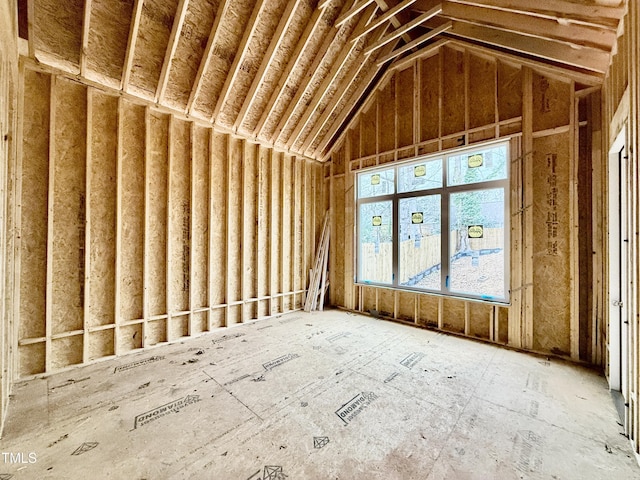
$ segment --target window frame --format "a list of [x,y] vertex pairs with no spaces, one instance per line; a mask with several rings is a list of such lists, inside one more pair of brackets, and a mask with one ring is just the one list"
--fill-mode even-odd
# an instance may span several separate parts
[[[503,305],[510,305],[510,252],[510,195],[512,152],[509,138],[500,139],[416,157],[400,161],[362,169],[356,172],[354,181],[355,209],[355,254],[354,284],[361,286],[374,286],[439,296],[475,300]],[[447,284],[451,271],[450,232],[450,196],[455,193],[489,190],[498,188],[504,190],[504,245],[503,249],[504,261],[504,297],[499,297],[479,294],[453,292]],[[440,237],[441,241],[440,286],[439,290],[400,285],[400,199],[423,197],[430,195],[440,195]],[[392,201],[392,282],[388,283],[361,280],[362,267],[361,263],[360,218],[361,204]],[[504,179],[484,181],[448,186],[448,158],[464,155],[496,147],[506,147],[506,175]],[[440,187],[415,190],[399,193],[400,168],[419,164],[425,161],[432,161],[438,159],[442,161],[442,183]],[[394,193],[360,198],[359,176],[394,169]]]

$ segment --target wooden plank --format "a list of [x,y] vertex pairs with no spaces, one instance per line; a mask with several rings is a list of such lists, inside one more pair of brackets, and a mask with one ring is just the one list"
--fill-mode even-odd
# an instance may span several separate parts
[[[333,42],[341,28],[331,30],[324,38],[323,42],[317,52],[315,53],[313,62],[308,69],[309,74],[305,75],[297,89],[296,93],[290,101],[277,126],[269,140],[271,144],[275,144],[275,140],[279,137],[281,133],[289,121],[292,115],[298,107],[312,80],[316,72],[328,53]],[[346,11],[349,1],[343,5],[342,12]]]
[[346,12],[342,13],[336,20],[334,27],[339,28],[371,4],[374,0],[361,0]]
[[223,86],[218,98],[212,117],[212,122],[216,122],[221,110],[225,105],[231,92],[231,88],[234,84],[244,57],[249,47],[251,39],[257,29],[259,17],[263,10],[269,2],[264,0],[257,0],[253,9],[251,16],[247,22],[247,27],[244,32],[228,74],[227,75]]
[[452,26],[452,22],[447,22],[447,23],[433,29],[429,32],[421,36],[409,43],[378,59],[378,65],[381,65],[398,56],[434,38],[440,34],[451,30]]
[[[333,127],[327,132],[313,153],[314,157],[318,156],[325,151],[329,144],[348,117],[355,119],[362,110],[363,106],[357,107],[362,96],[370,87],[373,82],[376,78],[382,66],[377,65],[371,68],[364,79],[359,83],[357,88],[351,95],[340,113],[332,123]],[[391,43],[385,48],[393,49],[397,41]],[[348,129],[344,129],[346,132]]]
[[[208,316],[208,331],[212,331],[214,327],[213,321],[214,315],[212,309],[216,302],[214,287],[214,281],[220,279],[216,279],[214,267],[214,255],[216,251],[216,243],[217,237],[214,228],[214,211],[218,212],[217,218],[222,217],[221,213],[220,206],[216,204],[214,191],[220,190],[219,188],[214,189],[214,184],[216,176],[223,176],[223,169],[216,170],[217,163],[214,158],[215,140],[215,134],[213,130],[209,130],[208,169],[208,214],[207,216],[208,236],[207,259],[208,257],[207,280],[208,304],[209,309]],[[218,247],[217,251],[218,253],[222,250]]]
[[82,32],[81,46],[80,55],[80,75],[84,77],[86,74],[87,52],[89,42],[90,24],[91,12],[92,0],[84,0],[84,6]]
[[[304,113],[298,120],[295,127],[292,132],[287,141],[288,148],[292,147],[297,143],[298,139],[308,124],[313,114],[319,106],[326,93],[334,82],[354,51],[358,44],[357,42],[351,43],[347,41],[348,47],[343,47],[338,56],[334,61],[329,72],[325,75],[312,98],[307,104]],[[377,7],[372,7],[365,11],[362,15],[356,29],[366,25],[373,17]],[[288,124],[286,121],[283,128],[278,136],[274,137],[274,144],[280,140],[282,133]]]
[[616,39],[616,33],[609,29],[566,22],[560,23],[556,19],[544,18],[533,15],[529,12],[515,12],[470,5],[457,4],[453,2],[444,2],[441,16],[449,19],[480,26],[490,26],[495,29],[535,38],[549,39],[566,45],[578,47],[583,46],[610,51]]
[[226,15],[228,9],[232,2],[229,0],[221,0],[219,4],[215,19],[201,60],[187,104],[186,112],[193,115],[195,101],[198,97],[203,84],[204,77],[204,73],[208,70],[212,55],[213,47],[217,41],[221,31],[219,27],[221,21]]
[[277,202],[278,198],[275,193],[274,184],[274,153],[273,149],[268,149],[268,171],[267,176],[269,196],[269,216],[270,222],[268,244],[268,292],[269,300],[268,315],[272,315],[276,306],[274,296],[277,292],[277,288],[275,284],[277,276],[277,265],[275,258],[277,253],[276,249],[277,247],[276,228],[273,227],[276,222]]
[[570,266],[570,323],[571,359],[580,360],[580,285],[579,266],[580,262],[579,247],[580,230],[579,225],[579,204],[578,181],[579,175],[578,171],[579,163],[579,126],[578,101],[575,97],[575,84],[572,80],[570,87],[570,105],[574,108],[570,108],[570,130],[574,140],[569,145],[569,232],[570,244],[569,248]]
[[173,325],[176,321],[173,317],[175,310],[172,295],[172,255],[173,239],[171,236],[171,219],[173,203],[172,200],[172,167],[175,162],[174,155],[174,116],[168,115],[167,142],[166,146],[167,152],[167,174],[165,179],[165,189],[166,193],[165,204],[164,233],[166,241],[164,254],[166,259],[165,270],[165,292],[164,292],[167,317],[165,333],[167,342],[170,342],[175,339],[172,335],[172,329]]
[[394,17],[415,3],[418,0],[404,0],[385,12],[385,13],[379,16],[376,20],[361,28],[362,29],[357,29],[350,41],[355,42],[360,38],[384,24],[391,21]]
[[174,17],[171,31],[158,83],[155,94],[155,102],[159,103],[163,103],[164,98],[171,70],[171,64],[177,48],[180,38],[180,34],[187,12],[189,0],[179,0],[175,17]]
[[143,329],[143,347],[149,346],[149,337],[148,332],[149,328],[150,308],[150,296],[148,283],[152,281],[150,277],[150,255],[151,251],[149,230],[151,226],[151,195],[149,186],[151,175],[151,141],[150,137],[151,125],[150,112],[148,106],[144,111],[144,190],[143,235],[143,315],[144,322]]
[[234,124],[236,130],[241,127],[256,98],[256,93],[263,83],[267,72],[273,63],[275,54],[278,50],[284,39],[285,35],[295,16],[296,8],[301,6],[302,4],[298,2],[288,2],[285,10],[282,15],[271,41],[263,57],[262,61],[254,78]]
[[275,106],[279,103],[286,86],[290,79],[291,75],[296,69],[299,64],[304,58],[304,54],[310,42],[315,36],[317,30],[322,24],[324,10],[320,7],[315,10],[304,31],[297,43],[295,49],[291,55],[286,67],[282,73],[257,124],[253,133],[255,137],[261,137],[264,126],[271,115]]
[[368,54],[382,47],[393,40],[394,40],[418,26],[424,23],[430,19],[438,15],[442,12],[442,6],[440,5],[424,13],[408,23],[398,28],[391,33],[369,46],[364,51]]
[[[87,134],[85,140],[86,144],[85,149],[85,176],[84,180],[85,188],[85,203],[84,216],[85,220],[84,229],[84,276],[83,283],[84,297],[83,314],[82,363],[89,362],[89,328],[91,305],[91,284],[90,280],[92,271],[91,264],[91,227],[92,223],[91,218],[91,174],[93,163],[91,136],[93,128],[93,91],[90,87],[87,91],[87,107],[86,130]],[[85,1],[85,18],[88,3],[90,11],[90,0]],[[84,50],[84,38],[83,40],[83,49],[80,54],[81,64]]]
[[573,67],[577,67],[602,74],[606,72],[609,61],[609,53],[602,50],[588,47],[576,48],[541,38],[528,37],[513,33],[502,31],[486,26],[480,26],[457,22],[453,22],[453,26],[447,33],[458,37],[469,39],[509,50],[517,53],[529,55]]
[[46,342],[45,349],[45,371],[50,372],[52,368],[52,349],[51,338],[53,331],[52,325],[53,295],[53,241],[54,219],[54,199],[56,151],[54,138],[56,130],[56,98],[57,90],[56,88],[57,80],[56,76],[52,76],[50,82],[50,89],[49,146],[48,199],[47,204],[47,238],[46,261],[46,290],[45,331]]
[[613,6],[590,4],[587,8],[582,4],[575,2],[559,2],[555,0],[542,0],[533,4],[528,0],[448,0],[448,3],[454,3],[471,6],[476,6],[499,11],[518,13],[553,20],[561,24],[568,24],[587,25],[599,27],[605,27],[614,30],[625,9],[621,6]]
[[533,239],[534,235],[533,212],[533,140],[532,136],[533,124],[533,82],[531,69],[525,67],[523,71],[523,120],[522,169],[523,181],[522,185],[523,195],[523,228],[522,235],[524,247],[523,252],[523,283],[524,291],[522,327],[522,347],[532,349],[534,344],[533,305]]
[[124,92],[128,91],[129,82],[131,77],[136,45],[144,0],[134,0],[134,5],[126,53],[123,69],[123,76],[121,84],[121,88]]
[[28,53],[30,58],[35,58],[35,42],[36,44],[35,35],[35,1],[27,1],[27,6],[28,38]]

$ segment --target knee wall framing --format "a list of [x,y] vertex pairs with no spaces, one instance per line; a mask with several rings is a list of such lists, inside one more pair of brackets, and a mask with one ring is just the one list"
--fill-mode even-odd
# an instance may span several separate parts
[[315,239],[322,195],[322,165],[268,148],[111,93],[29,64],[21,66],[22,136],[16,196],[20,199],[17,252],[16,313],[20,319],[17,340],[17,378],[42,374],[192,336],[220,328],[302,308]]

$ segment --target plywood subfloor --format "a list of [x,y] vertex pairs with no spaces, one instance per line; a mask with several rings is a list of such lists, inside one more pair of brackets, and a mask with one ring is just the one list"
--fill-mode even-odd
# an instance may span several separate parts
[[339,311],[292,314],[231,328],[187,341],[15,385],[1,450],[12,453],[0,467],[0,478],[29,479],[291,479],[567,479],[640,478],[640,469],[623,435],[604,379],[595,372],[573,365],[442,334]]

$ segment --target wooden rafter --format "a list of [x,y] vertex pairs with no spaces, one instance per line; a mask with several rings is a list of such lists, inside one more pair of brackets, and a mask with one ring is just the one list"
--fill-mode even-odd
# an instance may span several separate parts
[[295,16],[296,8],[302,4],[298,2],[288,2],[285,10],[278,25],[256,75],[246,96],[240,111],[234,124],[234,130],[240,128],[253,104],[257,90],[262,84],[267,72],[272,64],[274,56],[281,44],[289,27]]
[[180,38],[180,34],[188,8],[189,0],[179,0],[171,31],[159,80],[155,95],[155,101],[162,103],[167,86],[171,70],[171,66],[178,44]]
[[443,6],[443,11],[440,16],[449,19],[482,26],[489,26],[493,28],[538,38],[543,38],[558,41],[573,46],[585,46],[609,50],[616,41],[616,33],[608,28],[599,28],[572,23],[563,25],[552,19],[529,15],[524,13],[484,8],[477,6],[446,2]]
[[[304,130],[332,85],[358,45],[358,42],[352,43],[349,39],[346,43],[347,46],[341,50],[339,55],[334,62],[329,72],[323,79],[312,99],[306,106],[305,110],[301,118],[297,122],[295,127],[287,141],[287,145],[289,149],[295,145]],[[369,23],[373,18],[378,6],[370,6],[368,10],[364,12],[360,18],[356,27],[356,31]]]
[[125,60],[123,68],[123,76],[121,84],[121,89],[126,92],[128,89],[135,53],[136,42],[138,37],[138,30],[139,28],[144,0],[134,0],[134,5],[126,52]]
[[[411,20],[408,11],[400,11],[395,15],[391,16],[389,20],[390,24],[396,29],[407,23]],[[400,2],[395,0],[391,4],[389,0],[375,0],[379,7],[382,12],[386,12]],[[401,36],[406,42],[410,42],[412,38],[409,33],[406,33]]]
[[375,0],[362,0],[357,2],[353,7],[346,12],[340,15],[336,21],[335,26],[339,28],[370,5]]
[[242,61],[249,47],[250,41],[258,25],[258,19],[263,10],[268,3],[268,0],[257,0],[251,15],[249,19],[245,30],[230,70],[226,77],[225,82],[218,98],[212,117],[212,121],[217,121],[220,112],[228,100],[232,85],[234,84],[241,67]]
[[324,12],[322,9],[316,9],[314,12],[298,42],[296,48],[291,56],[285,69],[281,75],[276,87],[272,93],[269,100],[253,133],[255,137],[260,137],[264,126],[272,113],[275,106],[279,102],[284,91],[284,87],[288,84],[292,74],[300,63],[309,44],[314,37],[317,30],[322,23],[322,19]]
[[382,65],[388,61],[420,45],[442,33],[448,31],[452,28],[452,22],[447,22],[447,23],[433,29],[427,33],[395,50],[384,56],[381,56],[378,60],[378,65]]
[[321,0],[318,5],[318,9],[325,9],[333,0]]
[[[361,81],[357,88],[351,95],[345,105],[336,118],[332,121],[332,127],[326,133],[314,151],[312,157],[317,158],[324,153],[327,147],[338,131],[349,117],[354,118],[362,108],[366,102],[362,104],[361,100],[378,76],[382,68],[376,61],[365,78]],[[400,40],[396,39],[383,48],[379,54],[386,53],[393,50]]]
[[[270,140],[273,145],[275,143],[275,139],[279,137],[290,117],[297,107],[314,75],[321,63],[325,60],[325,56],[337,35],[340,30],[344,27],[334,28],[326,35],[320,48],[316,53],[312,64],[307,71],[307,75],[303,79],[294,96],[289,103],[286,110],[282,116]],[[346,2],[343,6],[341,14],[345,12],[350,2]]]
[[219,26],[226,13],[228,8],[232,2],[229,0],[221,0],[217,10],[213,25],[201,60],[199,66],[190,94],[187,104],[186,112],[193,115],[194,104],[201,90],[204,78],[204,72],[207,71],[211,58],[212,52],[221,30]]
[[[553,20],[562,24],[571,23],[611,28],[615,30],[624,11],[624,4],[615,7],[600,5],[595,5],[591,2],[576,3],[567,1],[549,0],[538,0],[534,2],[530,0],[447,0],[448,3],[455,3],[472,6],[477,6],[495,10],[519,13]],[[415,8],[420,9],[420,0]]]
[[85,76],[86,72],[87,53],[89,40],[90,24],[92,0],[85,0],[83,17],[82,36],[81,48],[80,53],[80,72],[81,76]]
[[453,22],[453,27],[448,33],[458,37],[475,40],[485,44],[496,46],[511,51],[536,57],[566,65],[601,73],[605,72],[609,63],[609,53],[601,50],[585,47],[578,49],[555,42],[539,38],[534,38],[497,30],[487,27],[481,27],[464,23]]
[[[377,66],[371,67],[370,55],[364,54],[362,58],[358,63],[356,70],[344,78],[336,91],[336,95],[325,109],[306,138],[300,150],[305,153],[315,141],[318,135],[326,125],[330,118],[346,96],[351,87],[365,67],[370,67],[370,71],[369,75],[375,75],[379,69]],[[391,41],[387,46],[380,51],[380,56],[389,53],[396,44]],[[377,34],[379,39],[386,33],[386,27]],[[367,80],[368,76],[359,83],[364,85],[364,89],[368,85]]]
[[355,42],[363,36],[384,24],[391,21],[393,17],[394,17],[416,2],[418,0],[406,0],[399,3],[394,7],[388,10],[374,21],[359,30],[353,35],[352,42]]
[[375,50],[380,48],[388,43],[413,29],[439,14],[442,12],[442,6],[440,5],[424,13],[412,21],[402,26],[367,48],[365,53],[370,53]]

